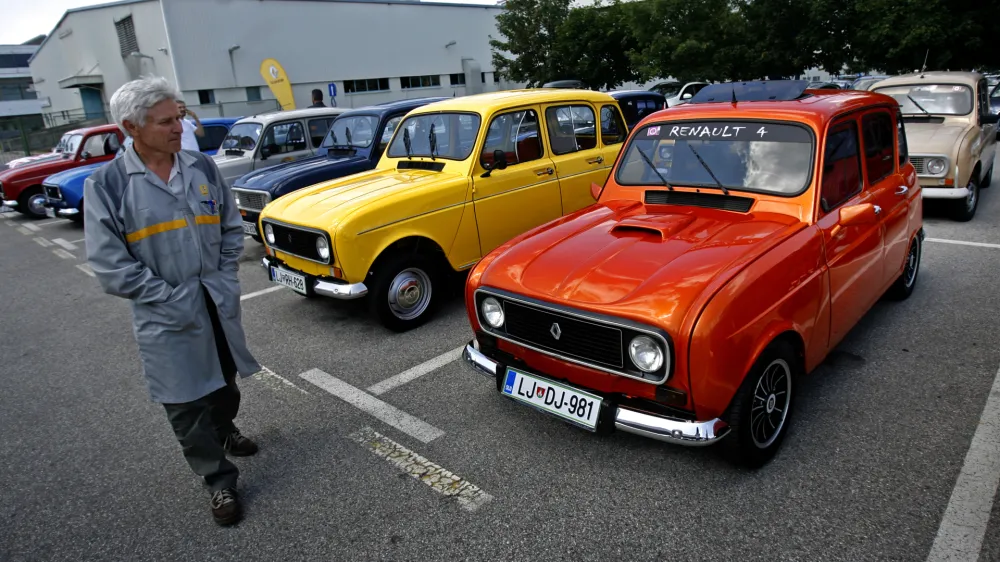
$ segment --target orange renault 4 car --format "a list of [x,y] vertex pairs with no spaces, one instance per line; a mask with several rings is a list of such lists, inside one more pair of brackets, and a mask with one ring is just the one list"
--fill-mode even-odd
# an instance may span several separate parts
[[919,269],[923,236],[921,194],[914,167],[908,162],[904,127],[897,102],[889,96],[863,91],[807,90],[804,80],[715,84],[702,89],[687,105],[652,114],[635,126],[604,187],[592,185],[597,203],[520,235],[492,251],[471,271],[466,288],[467,312],[476,337],[463,351],[466,364],[494,379],[499,394],[594,432],[620,430],[683,445],[725,444],[738,463],[758,467],[773,457],[788,430],[798,376],[811,372],[884,293],[903,299],[913,291]]

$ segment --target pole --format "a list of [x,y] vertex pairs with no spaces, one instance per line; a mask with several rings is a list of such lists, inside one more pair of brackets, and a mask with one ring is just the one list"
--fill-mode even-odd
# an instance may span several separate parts
[[24,128],[22,119],[19,115],[16,119],[16,122],[20,132],[24,152],[25,156],[30,156],[30,148],[26,132]]

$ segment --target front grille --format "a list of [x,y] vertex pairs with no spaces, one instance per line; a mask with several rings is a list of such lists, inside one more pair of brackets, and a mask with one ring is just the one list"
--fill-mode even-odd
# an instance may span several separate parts
[[[608,367],[619,369],[623,368],[623,347],[621,330],[565,315],[505,300],[503,304],[506,321],[504,327],[508,336],[523,343]],[[558,340],[552,333],[558,333]]]
[[285,226],[271,222],[264,222],[273,229],[275,241],[268,244],[277,250],[310,260],[326,264],[328,260],[321,259],[316,248],[316,241],[321,235],[315,232],[302,230]]
[[910,156],[910,161],[914,167],[917,174],[921,175],[925,174],[925,157],[920,157]]
[[257,211],[261,211],[270,201],[270,194],[266,192],[251,190],[234,189],[232,190],[238,197],[240,202],[238,206],[241,209]]
[[646,190],[644,198],[644,203],[649,204],[694,206],[719,209],[744,213],[749,211],[755,199],[749,198],[719,194],[658,190]]
[[48,185],[44,185],[45,194],[49,199],[58,200],[62,199],[61,193],[58,186]]

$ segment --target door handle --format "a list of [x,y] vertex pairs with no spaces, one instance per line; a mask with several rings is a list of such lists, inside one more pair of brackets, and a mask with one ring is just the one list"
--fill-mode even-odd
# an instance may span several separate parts
[[910,189],[906,186],[900,185],[895,193],[897,195],[902,195],[906,194],[909,190]]
[[589,159],[587,161],[588,163],[593,164],[598,164],[603,163],[604,160],[602,156],[598,156],[597,158]]
[[877,216],[878,215],[880,214],[882,210],[880,206],[878,205],[874,205],[874,212]]
[[543,169],[537,170],[535,172],[537,176],[549,175],[553,175],[554,171],[551,167]]

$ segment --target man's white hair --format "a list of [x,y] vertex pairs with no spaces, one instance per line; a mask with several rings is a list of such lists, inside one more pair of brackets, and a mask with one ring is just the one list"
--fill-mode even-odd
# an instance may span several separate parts
[[119,88],[110,99],[110,108],[112,117],[121,130],[128,136],[123,124],[126,120],[140,127],[145,126],[148,110],[164,100],[183,101],[179,91],[163,77],[148,76],[128,82]]

